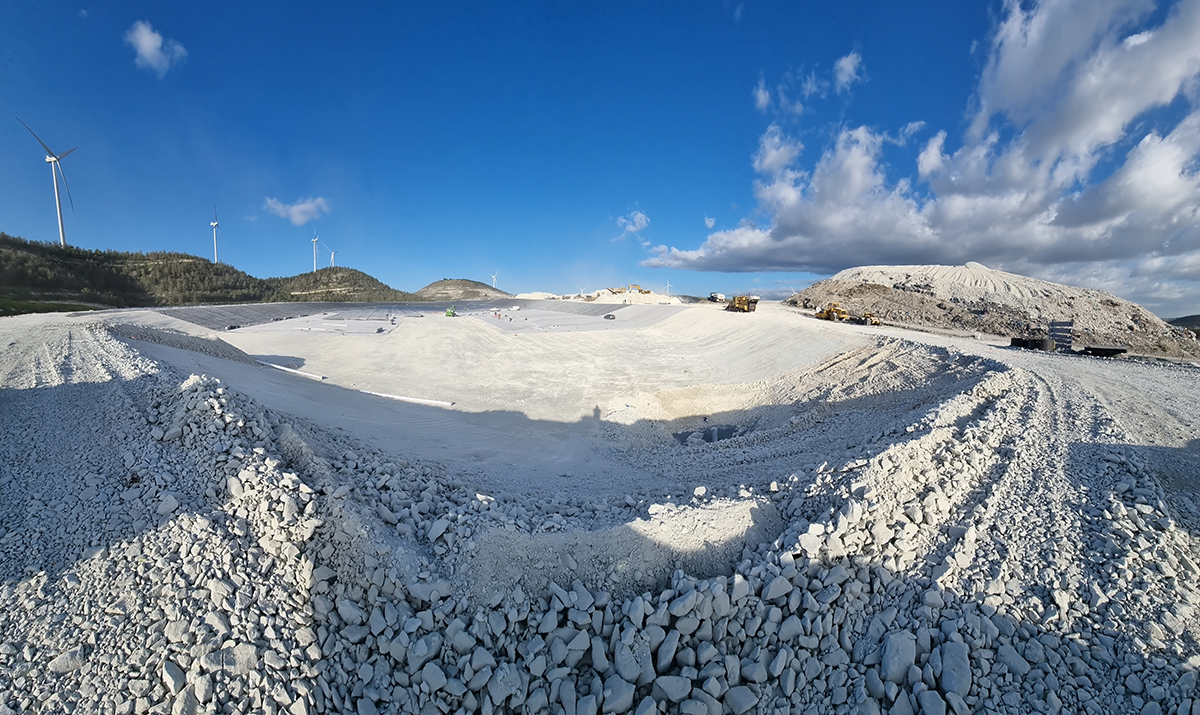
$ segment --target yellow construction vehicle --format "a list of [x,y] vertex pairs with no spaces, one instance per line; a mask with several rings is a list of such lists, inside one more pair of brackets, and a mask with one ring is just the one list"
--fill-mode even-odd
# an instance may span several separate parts
[[751,295],[741,295],[732,297],[724,310],[738,312],[755,312],[760,297]]
[[849,313],[836,302],[832,302],[826,308],[817,312],[814,316],[820,319],[834,321],[843,321],[849,319]]
[[864,312],[862,315],[855,319],[855,322],[862,325],[879,326],[882,324],[879,319],[869,312]]
[[636,291],[636,292],[640,294],[650,294],[652,291],[644,289],[638,284],[629,284],[628,288],[628,292],[632,294]]

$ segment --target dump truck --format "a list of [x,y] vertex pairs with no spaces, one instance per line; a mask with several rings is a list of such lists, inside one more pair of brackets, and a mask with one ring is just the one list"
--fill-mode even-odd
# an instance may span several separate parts
[[820,319],[834,321],[843,321],[849,319],[849,313],[836,302],[830,304],[825,308],[817,312],[814,316]]
[[749,295],[741,295],[732,297],[724,310],[738,312],[755,312],[759,300],[759,296]]

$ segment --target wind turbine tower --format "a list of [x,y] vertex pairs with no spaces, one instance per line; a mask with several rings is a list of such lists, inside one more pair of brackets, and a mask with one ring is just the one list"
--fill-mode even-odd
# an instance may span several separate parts
[[491,275],[492,281],[492,287],[496,289],[496,284],[498,273],[498,269],[495,273]]
[[670,294],[670,289],[671,285],[669,282],[669,278],[666,283],[666,295],[669,296]]
[[218,263],[217,230],[219,226],[216,209],[214,207],[214,220],[209,224],[213,231],[214,253],[214,264]]
[[76,150],[77,147],[56,155],[23,121],[16,117],[21,124],[30,132],[46,152],[45,161],[51,165],[55,196],[60,237],[60,246],[65,247],[65,234],[58,183],[58,178],[61,174],[73,210],[73,199],[70,192],[69,187],[61,166],[61,160]]
[[335,260],[336,252],[327,245],[322,242],[320,244],[326,248],[326,250],[329,250],[331,255],[330,260],[330,267],[335,267]]
[[317,251],[319,238],[314,230],[314,238],[312,239],[313,253],[313,272],[315,273],[317,270]]

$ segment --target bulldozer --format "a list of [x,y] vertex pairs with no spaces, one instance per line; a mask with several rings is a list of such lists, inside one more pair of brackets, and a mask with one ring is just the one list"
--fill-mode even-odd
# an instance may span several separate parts
[[760,297],[751,295],[741,295],[739,296],[733,296],[725,307],[725,311],[744,312],[755,312]]
[[864,312],[861,316],[855,318],[855,322],[862,325],[876,326],[880,326],[882,325],[881,321],[870,312]]
[[817,312],[814,316],[819,319],[834,321],[844,321],[849,319],[849,313],[836,302],[830,304],[825,308]]

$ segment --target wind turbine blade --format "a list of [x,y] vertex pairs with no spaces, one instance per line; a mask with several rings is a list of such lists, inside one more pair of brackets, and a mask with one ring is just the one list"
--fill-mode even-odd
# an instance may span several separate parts
[[49,156],[55,156],[54,152],[34,133],[32,129],[21,120],[14,113],[14,117],[30,132],[43,148]]
[[70,189],[61,166],[61,162],[55,161],[54,164],[57,168],[59,173],[63,180],[64,185],[66,188],[72,210],[73,210],[73,199],[71,195]]
[[56,157],[56,158],[60,160],[64,158],[74,152],[79,147],[75,147],[64,152]]

